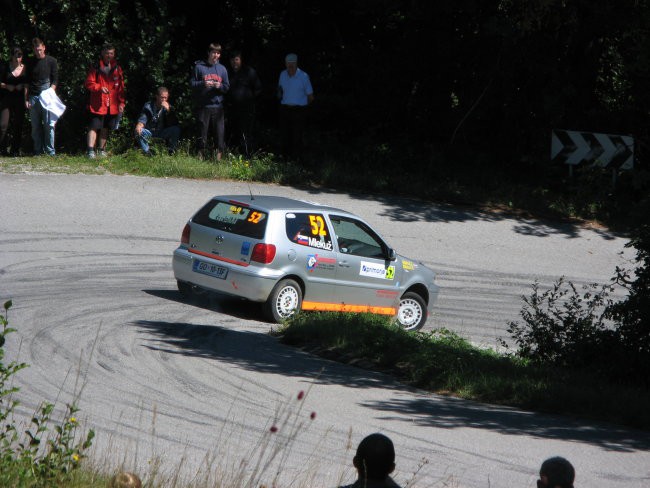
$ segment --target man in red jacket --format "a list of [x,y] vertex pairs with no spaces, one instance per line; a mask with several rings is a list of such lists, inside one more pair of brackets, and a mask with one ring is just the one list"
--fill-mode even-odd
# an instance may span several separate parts
[[115,47],[107,43],[102,46],[100,61],[89,69],[85,82],[85,87],[90,93],[88,105],[90,116],[87,139],[87,156],[92,159],[96,158],[95,147],[98,144],[98,152],[101,157],[107,156],[105,149],[109,131],[117,129],[125,106],[125,92],[123,71],[115,59]]

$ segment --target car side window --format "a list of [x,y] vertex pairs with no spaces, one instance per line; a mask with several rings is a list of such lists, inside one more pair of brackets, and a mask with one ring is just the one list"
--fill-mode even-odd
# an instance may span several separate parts
[[340,253],[372,258],[385,258],[384,245],[380,238],[364,223],[347,217],[335,216],[330,216]]
[[318,213],[287,213],[285,217],[287,237],[293,242],[299,245],[325,250],[333,251],[332,234],[323,215]]

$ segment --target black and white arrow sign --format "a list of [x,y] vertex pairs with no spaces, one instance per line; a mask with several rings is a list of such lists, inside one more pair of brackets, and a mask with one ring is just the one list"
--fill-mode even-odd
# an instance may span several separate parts
[[552,133],[551,156],[552,161],[562,162],[569,165],[577,165],[583,163],[591,163],[598,166],[619,169],[632,169],[634,156],[634,140],[631,136],[606,134],[553,129]]

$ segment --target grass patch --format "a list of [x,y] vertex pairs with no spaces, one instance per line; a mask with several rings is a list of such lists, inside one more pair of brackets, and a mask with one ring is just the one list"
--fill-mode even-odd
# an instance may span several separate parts
[[568,415],[611,422],[642,429],[650,429],[650,392],[647,388],[631,385],[605,383],[588,371],[564,369],[541,366],[511,355],[476,347],[455,333],[445,329],[412,333],[406,332],[385,317],[360,314],[311,313],[299,314],[276,331],[285,344],[303,347],[317,354],[350,363],[387,372],[408,384],[437,393],[452,395],[465,399],[520,408],[533,411]]
[[259,153],[248,159],[240,155],[226,154],[220,162],[214,157],[201,159],[192,154],[189,145],[185,144],[180,147],[175,154],[169,155],[163,146],[152,145],[153,156],[147,157],[140,150],[130,149],[116,154],[109,152],[109,157],[90,159],[84,154],[71,155],[62,153],[55,156],[43,156],[0,159],[0,170],[10,173],[17,173],[27,171],[72,174],[76,173],[95,174],[137,175],[155,177],[173,177],[193,179],[229,179],[280,183],[300,171],[292,165],[278,161],[273,154]]

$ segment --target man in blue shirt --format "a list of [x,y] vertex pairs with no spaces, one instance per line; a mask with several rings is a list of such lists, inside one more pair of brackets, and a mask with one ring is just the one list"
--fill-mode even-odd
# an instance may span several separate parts
[[303,129],[306,122],[307,108],[314,100],[313,89],[308,74],[298,68],[297,63],[298,59],[296,54],[290,53],[285,58],[286,69],[281,72],[278,83],[278,97],[280,101],[280,124],[282,151],[286,157],[299,158],[302,147]]
[[200,157],[204,157],[207,146],[208,134],[211,126],[213,135],[217,142],[217,160],[221,159],[225,147],[224,134],[225,129],[224,118],[224,95],[228,92],[230,84],[227,70],[219,61],[221,54],[221,44],[212,43],[208,47],[206,61],[196,61],[190,81],[193,94],[197,123],[199,131],[198,151]]

